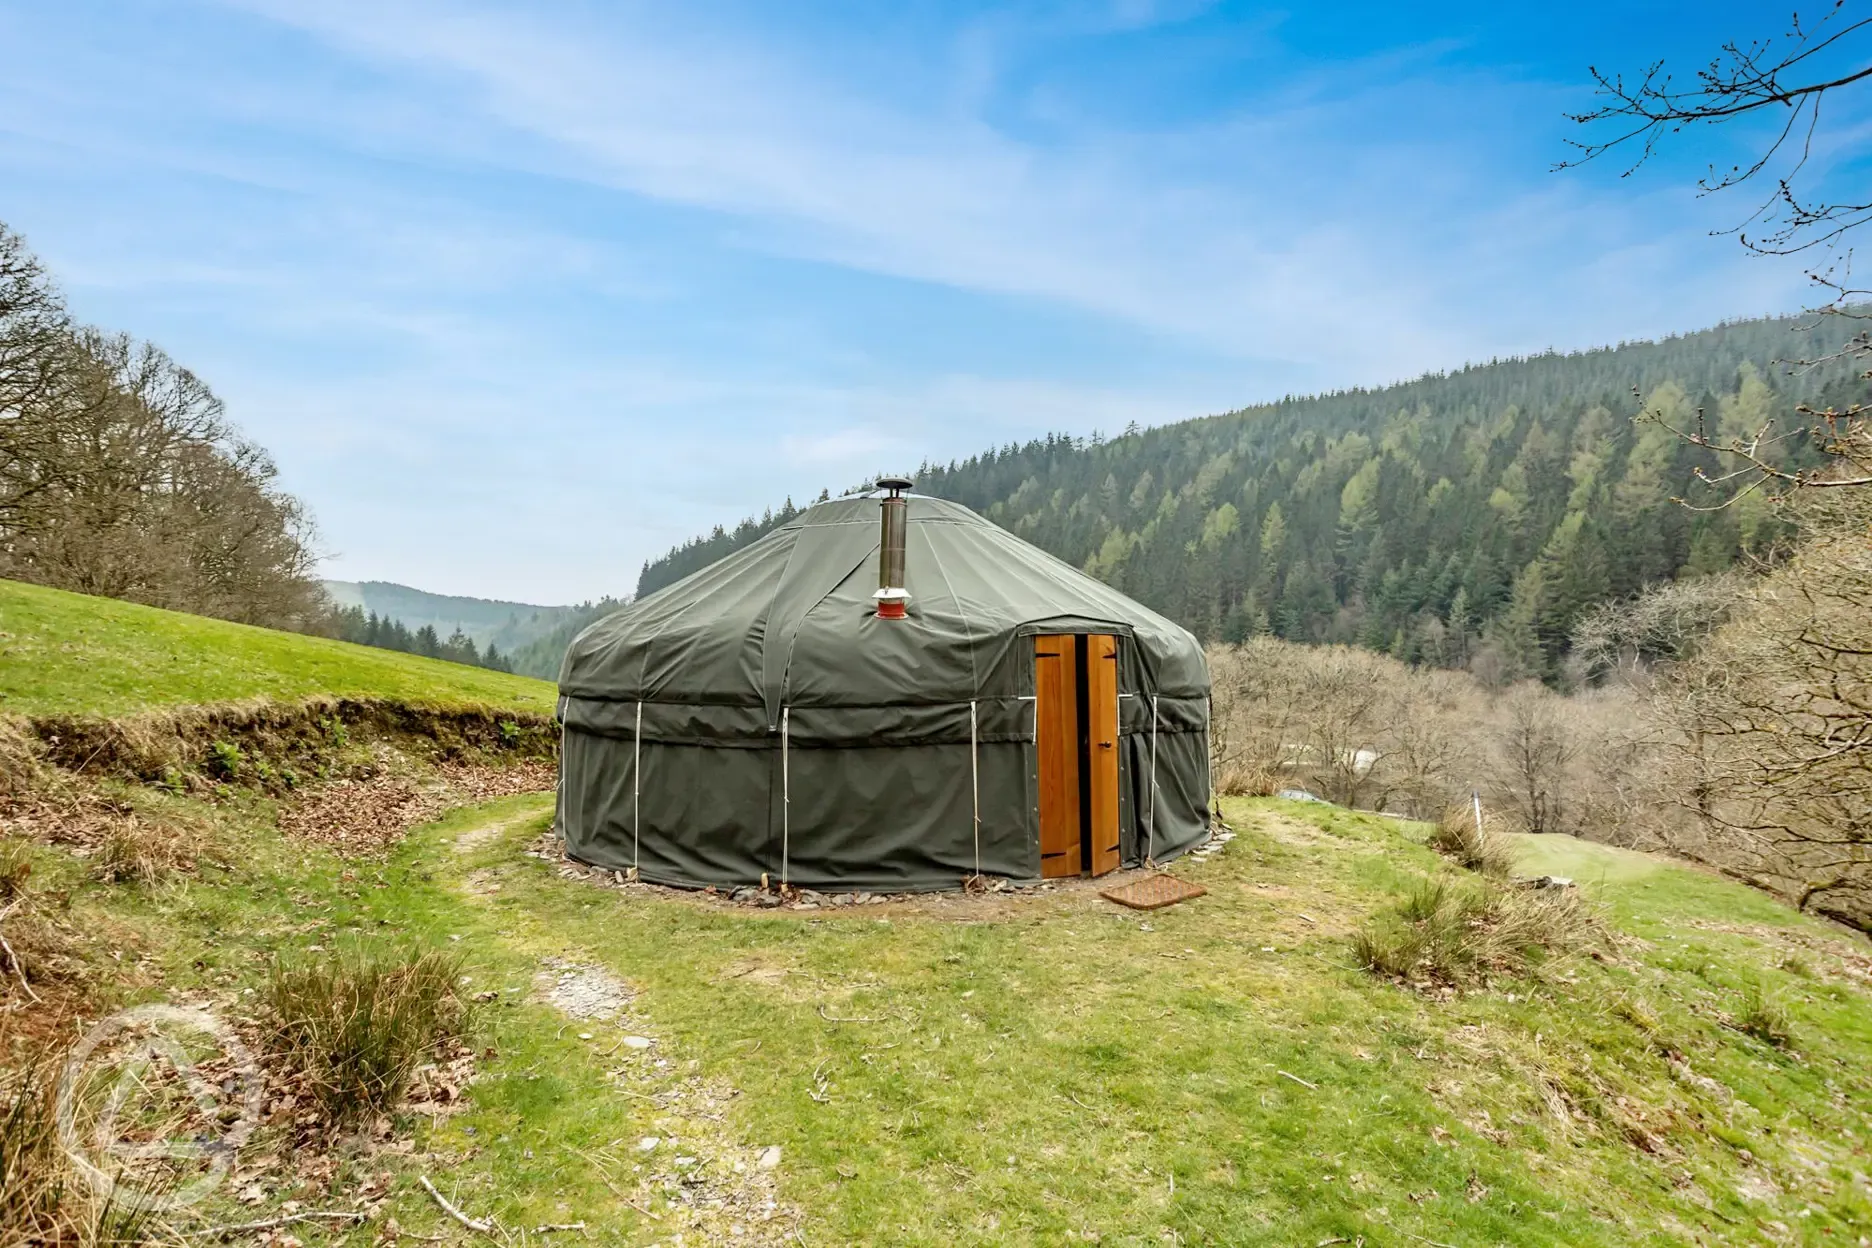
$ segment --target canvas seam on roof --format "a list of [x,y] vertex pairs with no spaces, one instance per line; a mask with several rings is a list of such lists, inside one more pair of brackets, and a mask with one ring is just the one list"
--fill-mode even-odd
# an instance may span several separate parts
[[[805,623],[824,602],[860,568],[869,560],[877,548],[875,543],[859,559],[854,565],[832,582],[794,622],[789,636],[786,658],[780,674],[779,698],[784,703],[790,685],[790,674],[799,634]],[[765,690],[763,689],[763,709],[765,706]]]
[[925,544],[936,564],[938,571],[955,606],[970,644],[968,650],[971,672],[972,686],[978,697],[981,690],[980,673],[976,662],[973,629],[966,610],[962,605],[945,570],[940,556],[936,551],[935,545],[924,535]]

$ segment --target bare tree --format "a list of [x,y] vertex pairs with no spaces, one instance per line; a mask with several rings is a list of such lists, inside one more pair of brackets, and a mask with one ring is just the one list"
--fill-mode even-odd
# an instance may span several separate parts
[[[1837,0],[1816,22],[1793,15],[1787,32],[1773,38],[1729,41],[1685,83],[1655,60],[1634,78],[1589,67],[1600,104],[1568,117],[1588,131],[1588,138],[1568,141],[1576,155],[1555,167],[1564,169],[1612,155],[1628,158],[1625,176],[1643,166],[1667,140],[1691,130],[1769,118],[1753,159],[1708,168],[1698,185],[1702,194],[1767,187],[1732,230],[1748,250],[1777,256],[1821,251],[1825,258],[1808,268],[1809,278],[1828,296],[1820,312],[1864,320],[1867,290],[1853,286],[1848,236],[1872,218],[1872,201],[1860,195],[1831,196],[1816,166],[1815,155],[1831,145],[1825,130],[1827,100],[1872,79],[1872,17],[1848,18],[1845,0]],[[1867,403],[1854,401],[1841,408],[1798,408],[1806,424],[1782,429],[1769,420],[1750,430],[1710,431],[1700,410],[1691,426],[1673,422],[1663,412],[1642,407],[1640,419],[1660,423],[1684,440],[1714,453],[1728,467],[1699,477],[1720,491],[1712,508],[1726,507],[1760,490],[1864,486],[1872,483],[1872,438],[1865,426]],[[1872,359],[1872,333],[1861,329],[1841,350],[1792,363],[1801,369]],[[1818,466],[1790,467],[1784,454],[1790,442],[1810,441],[1821,451]]]
[[1587,682],[1639,683],[1649,670],[1673,666],[1690,658],[1733,613],[1750,587],[1751,579],[1746,572],[1733,571],[1654,586],[1628,600],[1604,602],[1589,610],[1575,625],[1570,640],[1570,660]]
[[1727,41],[1686,87],[1667,70],[1664,60],[1653,61],[1635,80],[1589,67],[1601,105],[1567,117],[1594,132],[1589,139],[1568,141],[1578,155],[1556,166],[1563,169],[1613,153],[1630,156],[1629,175],[1654,155],[1664,140],[1692,127],[1722,125],[1765,112],[1776,118],[1756,159],[1720,169],[1712,164],[1698,184],[1704,193],[1723,191],[1766,177],[1775,182],[1772,192],[1734,229],[1747,248],[1783,255],[1829,244],[1872,217],[1872,202],[1833,201],[1804,192],[1798,184],[1814,154],[1826,96],[1872,77],[1872,17],[1845,20],[1845,0],[1837,0],[1817,22],[1804,23],[1796,12],[1785,35],[1765,39]]
[[1494,786],[1498,799],[1505,802],[1522,829],[1531,833],[1577,832],[1569,795],[1572,767],[1578,753],[1577,742],[1566,721],[1566,710],[1562,699],[1534,681],[1515,686],[1501,701],[1500,722],[1495,734]]
[[53,431],[47,421],[32,419],[32,412],[42,408],[68,362],[69,320],[60,297],[43,268],[18,235],[0,224],[0,533],[45,485],[41,466],[46,462]]
[[1800,905],[1872,931],[1872,548],[1864,534],[1872,519],[1872,493],[1809,499],[1801,509],[1811,537],[1790,560],[1753,587],[1737,616],[1670,685],[1665,704],[1677,731],[1671,742],[1675,792],[1696,823],[1691,852],[1735,874],[1783,892]]
[[254,623],[297,628],[315,624],[327,609],[315,572],[314,531],[301,503],[278,488],[271,458],[229,425],[221,402],[201,379],[150,344],[72,324],[48,278],[17,236],[0,227],[0,575]]

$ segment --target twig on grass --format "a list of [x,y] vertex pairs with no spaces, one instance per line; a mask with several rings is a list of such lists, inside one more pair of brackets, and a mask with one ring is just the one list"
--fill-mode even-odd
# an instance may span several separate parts
[[494,1235],[497,1230],[492,1219],[480,1220],[472,1218],[444,1197],[425,1174],[419,1178],[420,1184],[432,1197],[444,1212],[464,1227],[481,1234]]
[[1318,1091],[1318,1085],[1282,1069],[1283,1070],[1277,1070],[1277,1074],[1290,1080],[1310,1090]]
[[817,1007],[818,1014],[826,1021],[834,1023],[876,1023],[884,1020],[877,1018],[866,1016],[841,1017],[828,1014],[823,1004]]
[[592,1163],[595,1172],[606,1187],[620,1202],[653,1221],[660,1221],[660,1216],[632,1200],[614,1183],[606,1172],[602,1162],[591,1154],[574,1149],[570,1151]]
[[[22,962],[2,932],[0,932],[0,949],[4,950],[8,961],[15,973],[24,992],[35,1004],[42,1000],[28,982]],[[0,921],[4,921],[20,903],[16,901],[0,910]]]
[[1440,1241],[1429,1239],[1401,1229],[1391,1225],[1393,1231],[1410,1239],[1434,1248],[1457,1248],[1457,1246]]
[[217,1236],[260,1231],[302,1222],[328,1220],[341,1221],[363,1221],[370,1215],[361,1211],[306,1211],[263,1220],[201,1228],[186,1232],[190,1236]]
[[561,1224],[541,1224],[533,1228],[533,1234],[545,1234],[561,1232],[585,1232],[586,1224],[582,1220],[577,1222]]

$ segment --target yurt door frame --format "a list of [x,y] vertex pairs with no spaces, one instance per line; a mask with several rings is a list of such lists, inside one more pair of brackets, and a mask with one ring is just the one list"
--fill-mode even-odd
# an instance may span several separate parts
[[1108,634],[1045,634],[1035,637],[1035,680],[1041,867],[1042,878],[1105,874],[1119,867],[1118,649],[1116,636]]

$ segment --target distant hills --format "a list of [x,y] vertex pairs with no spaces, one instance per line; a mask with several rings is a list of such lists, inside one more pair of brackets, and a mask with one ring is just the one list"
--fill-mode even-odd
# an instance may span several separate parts
[[506,656],[517,673],[555,680],[565,647],[584,625],[622,604],[612,599],[576,605],[553,606],[432,593],[401,584],[378,581],[359,582],[327,580],[323,585],[337,607],[359,609],[402,624],[413,633],[429,626],[444,640],[459,631],[483,650],[493,645]]
[[[1833,353],[1863,323],[1848,317],[1744,320],[1654,342],[1501,360],[1384,387],[1292,398],[1175,424],[1087,438],[1057,435],[918,470],[917,491],[957,501],[1185,624],[1206,640],[1237,640],[1262,631],[1297,641],[1355,643],[1420,663],[1485,666],[1490,677],[1557,676],[1573,622],[1596,601],[1629,595],[1648,583],[1719,570],[1774,540],[1781,522],[1760,498],[1720,511],[1691,511],[1672,499],[1696,493],[1695,471],[1716,461],[1653,423],[1635,423],[1639,400],[1691,428],[1702,414],[1712,434],[1743,433],[1772,416],[1783,429],[1803,424],[1797,405],[1864,402],[1872,390],[1843,363],[1793,370],[1785,361]],[[778,509],[696,538],[644,566],[637,595],[648,594],[755,540],[797,512],[790,499]]]

